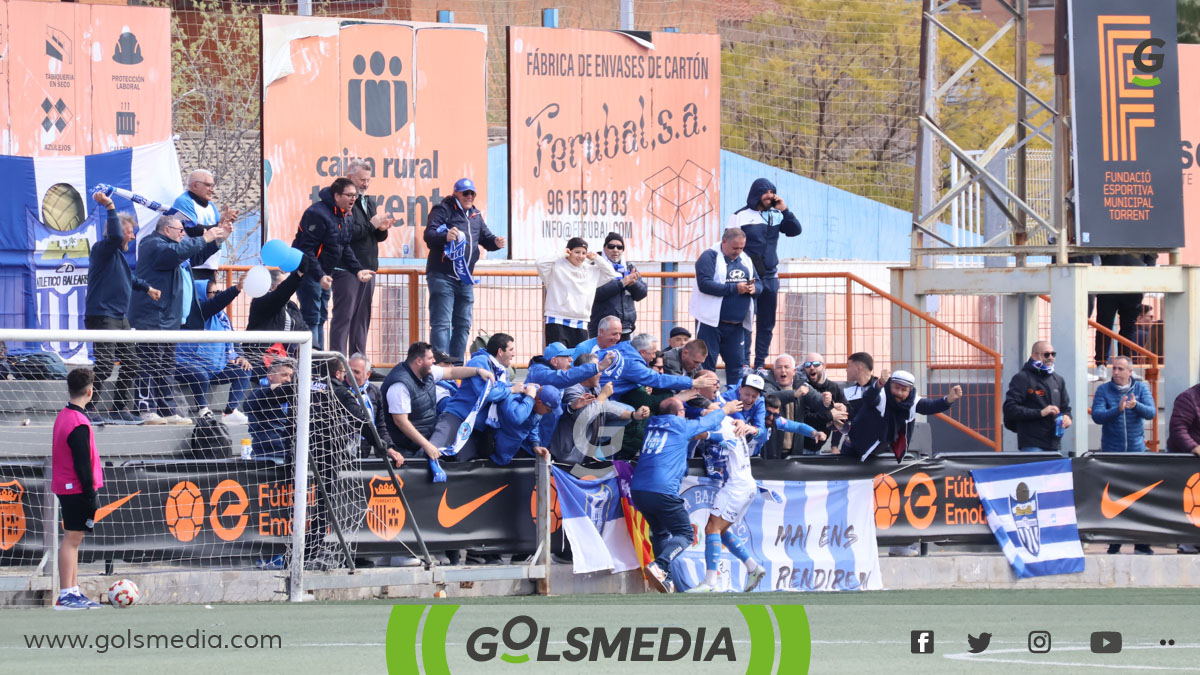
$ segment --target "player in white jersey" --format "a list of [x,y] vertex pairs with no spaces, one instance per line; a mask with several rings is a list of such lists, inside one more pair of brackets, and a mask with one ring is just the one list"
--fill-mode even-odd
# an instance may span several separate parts
[[706,579],[688,592],[712,592],[718,590],[719,573],[718,566],[722,544],[744,563],[748,571],[748,577],[743,591],[748,592],[754,589],[766,574],[765,567],[755,559],[747,549],[744,542],[730,531],[730,527],[744,517],[758,490],[750,469],[749,449],[744,437],[749,431],[745,422],[735,419],[736,415],[723,420],[721,429],[704,441],[705,457],[710,476],[723,482],[714,500],[705,530]]

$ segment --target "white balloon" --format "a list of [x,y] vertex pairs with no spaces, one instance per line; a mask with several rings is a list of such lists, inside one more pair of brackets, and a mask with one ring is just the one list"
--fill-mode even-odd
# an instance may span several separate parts
[[264,265],[257,265],[248,270],[245,279],[243,290],[251,297],[256,298],[263,296],[270,290],[271,282],[271,276],[269,270]]

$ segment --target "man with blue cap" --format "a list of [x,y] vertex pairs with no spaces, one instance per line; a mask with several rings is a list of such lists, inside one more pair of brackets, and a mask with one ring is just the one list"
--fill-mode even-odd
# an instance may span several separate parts
[[500,465],[507,465],[520,450],[533,454],[545,454],[549,438],[541,439],[541,428],[546,417],[550,417],[556,423],[562,408],[562,392],[553,385],[538,385],[526,382],[524,390],[509,396],[502,403],[498,403],[500,424],[494,435],[495,446],[492,461]]
[[609,367],[617,357],[613,351],[606,354],[604,359],[598,363],[588,363],[578,366],[572,367],[573,351],[560,342],[554,342],[547,346],[542,355],[533,357],[529,365],[526,382],[541,385],[548,384],[553,385],[561,390],[584,381]]
[[475,207],[476,187],[470,178],[462,178],[455,183],[453,193],[430,210],[424,233],[424,240],[429,249],[426,268],[426,277],[429,290],[430,342],[436,350],[447,351],[457,364],[462,363],[471,327],[474,298],[473,285],[477,283],[472,274],[479,257],[479,245],[492,252],[506,247],[506,238],[496,236],[489,230],[480,211]]

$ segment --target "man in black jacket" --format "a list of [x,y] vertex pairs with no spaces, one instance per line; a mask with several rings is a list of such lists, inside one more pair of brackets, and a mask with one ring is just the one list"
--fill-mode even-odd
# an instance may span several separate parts
[[1053,370],[1057,352],[1049,341],[1039,341],[1034,344],[1030,358],[1019,372],[1011,379],[1003,406],[1003,419],[1005,427],[1017,434],[1019,450],[1028,452],[1045,451],[1060,452],[1061,434],[1058,430],[1060,416],[1063,431],[1072,425],[1070,400],[1064,379]]
[[842,456],[851,461],[865,461],[893,456],[898,463],[903,460],[914,429],[916,414],[931,415],[947,411],[962,395],[961,385],[954,385],[947,396],[939,399],[927,399],[916,395],[915,377],[907,371],[898,370],[884,384],[875,378],[861,397],[862,404],[847,424],[848,441],[842,446]]
[[292,246],[315,259],[315,268],[312,275],[299,285],[298,297],[304,318],[313,335],[315,349],[323,350],[325,346],[324,332],[334,273],[339,270],[347,271],[364,283],[373,278],[374,272],[363,268],[351,247],[351,226],[346,222],[351,208],[358,197],[358,190],[349,178],[338,178],[328,187],[319,191],[319,200],[307,208],[302,216]]
[[647,295],[647,285],[634,265],[624,263],[625,242],[620,234],[611,231],[605,238],[603,253],[608,264],[612,264],[621,276],[597,287],[592,308],[591,318],[588,327],[589,337],[596,337],[598,333],[598,324],[603,317],[611,315],[619,317],[622,323],[621,341],[628,341],[636,326],[637,313],[635,303],[644,299]]
[[[272,280],[271,289],[264,295],[251,301],[248,312],[246,331],[309,331],[308,327],[297,304],[292,301],[292,297],[300,286],[305,276],[311,274],[316,265],[311,256],[305,255],[302,259],[300,267],[294,272],[290,274],[275,269],[271,270]],[[268,352],[273,346],[257,343],[243,344],[242,353],[250,362],[254,370],[253,378],[261,378],[269,365],[266,359]],[[279,348],[286,353],[286,345]]]
[[[764,394],[775,397],[780,403],[780,415],[786,419],[806,424],[820,431],[833,422],[830,413],[821,403],[820,395],[808,387],[802,373],[797,372],[794,358],[786,353],[776,358],[771,371],[764,380],[766,387]],[[809,450],[806,445],[801,445],[796,434],[773,430],[763,449],[762,456],[767,459],[818,453],[819,446]]]
[[[829,436],[834,430],[834,417],[845,418],[848,414],[846,398],[841,385],[829,378],[823,356],[815,352],[811,352],[806,355],[805,360],[801,365],[806,376],[808,385],[813,391],[820,395],[823,408],[828,411],[830,416],[825,424],[813,424],[820,421],[815,416],[806,423]],[[825,442],[807,438],[803,442],[806,451],[820,452]]]
[[474,183],[467,177],[455,182],[453,193],[430,210],[423,237],[429,249],[426,270],[429,298],[430,342],[435,350],[448,352],[456,364],[463,362],[471,327],[474,298],[472,273],[479,258],[479,246],[493,252],[506,247],[506,238],[496,236],[489,230],[480,211],[474,205],[476,194]]
[[[334,269],[332,292],[334,302],[328,349],[349,355],[366,352],[366,338],[370,322],[375,281],[374,276],[363,283],[358,276],[344,269]],[[348,219],[348,225],[351,232],[350,247],[363,269],[374,272],[378,270],[379,244],[386,239],[395,220],[390,214],[376,212],[376,201],[366,193],[371,179],[371,168],[365,160],[355,159],[349,163],[346,174],[358,190],[358,197],[353,203]]]

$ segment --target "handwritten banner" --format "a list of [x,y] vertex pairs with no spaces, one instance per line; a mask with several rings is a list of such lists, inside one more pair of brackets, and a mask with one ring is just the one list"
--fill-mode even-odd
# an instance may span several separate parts
[[465,176],[476,182],[479,203],[486,203],[487,164],[485,64],[487,43],[486,27],[476,26],[262,15],[264,92],[263,119],[264,179],[267,237],[291,240],[304,209],[319,199],[318,192],[344,174],[351,160],[361,158],[372,168],[373,176],[366,193],[376,200],[378,211],[396,217],[396,226],[380,247],[380,257],[423,257],[428,253],[420,235],[430,209],[450,193],[454,181]]
[[627,259],[694,262],[719,229],[720,45],[718,36],[652,33],[648,43],[618,32],[512,27],[508,28],[509,84],[510,223],[513,258],[535,258],[561,251],[567,239],[577,236],[587,239],[595,251],[609,231],[624,235]]

